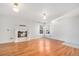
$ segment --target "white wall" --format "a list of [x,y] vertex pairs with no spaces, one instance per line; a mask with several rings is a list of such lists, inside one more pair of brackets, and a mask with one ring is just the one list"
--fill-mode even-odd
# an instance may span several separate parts
[[48,37],[51,38],[56,38],[56,39],[64,41],[70,43],[75,44],[79,44],[79,9],[75,9],[77,10],[71,11],[72,12],[65,14],[67,15],[64,15],[59,18],[55,20],[51,23],[51,32],[52,32],[50,36]]
[[[45,35],[50,38],[54,38],[67,42],[75,44],[79,44],[79,9],[75,9],[77,10],[71,11],[72,12],[65,14],[67,15],[64,15],[57,19],[56,20],[55,22],[50,24],[50,28],[51,34],[49,35]],[[16,17],[2,16],[0,14],[0,43],[9,42],[15,41],[15,36],[16,26],[22,24],[26,25],[26,29],[27,28],[29,33],[28,34],[29,37],[32,38],[36,38],[41,37],[43,36],[39,34],[39,24],[41,24],[36,22],[30,21],[28,20],[30,19],[21,19],[20,17]]]
[[28,36],[31,40],[32,37],[32,39],[41,37],[41,35],[39,33],[39,25],[40,23],[35,22],[27,20],[29,21],[25,20],[27,19],[22,19],[18,17],[12,17],[4,16],[0,16],[0,43],[3,43],[12,42],[16,40],[16,33],[15,32],[17,28],[16,27],[20,25],[26,25],[26,31],[28,28]]

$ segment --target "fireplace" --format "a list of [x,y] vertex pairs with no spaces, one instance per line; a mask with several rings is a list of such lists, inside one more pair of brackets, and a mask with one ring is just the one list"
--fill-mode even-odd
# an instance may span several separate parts
[[28,30],[26,26],[27,25],[17,25],[16,27],[15,36],[16,34],[15,38],[16,38],[15,42],[20,42],[28,40]]
[[27,31],[18,31],[18,38],[27,37]]

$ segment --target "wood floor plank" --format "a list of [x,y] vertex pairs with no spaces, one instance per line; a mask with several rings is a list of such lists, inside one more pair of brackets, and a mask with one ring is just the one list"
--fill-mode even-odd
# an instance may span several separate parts
[[78,48],[74,48],[67,46],[66,46],[62,44],[63,42],[53,39],[40,38],[42,39],[37,39],[29,41],[22,42],[16,43],[10,43],[4,44],[0,44],[0,56],[79,56],[79,49]]

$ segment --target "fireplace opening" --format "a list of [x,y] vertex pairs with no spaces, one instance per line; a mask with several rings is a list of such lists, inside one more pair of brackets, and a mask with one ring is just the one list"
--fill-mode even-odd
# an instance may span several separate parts
[[18,38],[27,37],[27,31],[18,31]]

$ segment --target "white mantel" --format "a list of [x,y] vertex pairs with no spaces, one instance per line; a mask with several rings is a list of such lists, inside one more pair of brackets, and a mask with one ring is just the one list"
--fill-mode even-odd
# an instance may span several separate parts
[[22,37],[18,38],[18,31],[27,31],[28,33],[28,31],[27,27],[17,26],[16,27],[15,34],[16,38],[15,42],[21,42],[29,40],[28,39],[28,34],[27,32],[27,37]]

